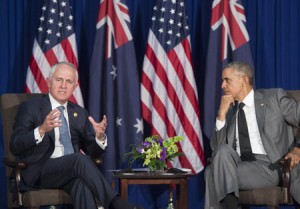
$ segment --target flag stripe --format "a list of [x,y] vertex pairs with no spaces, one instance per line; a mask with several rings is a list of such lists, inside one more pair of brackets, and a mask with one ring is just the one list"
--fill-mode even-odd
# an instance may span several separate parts
[[[142,83],[145,84],[141,86],[141,94],[143,95],[142,100],[142,108],[143,118],[150,124],[152,124],[152,122],[155,122],[153,125],[153,134],[157,134],[162,136],[167,135],[166,126],[162,126],[161,124],[165,123],[165,121],[160,119],[161,118],[157,111],[157,108],[153,108],[158,105],[152,105],[152,100],[150,95],[149,92],[153,92],[152,95],[156,95],[155,94],[151,86],[152,86],[150,79],[149,79],[146,74],[143,78],[144,79]],[[192,168],[195,173],[196,173],[200,172],[203,168],[203,166],[199,167],[198,170],[194,170],[192,164],[202,164],[202,162],[194,159],[200,159],[194,154],[196,154],[195,150],[191,149],[190,150],[191,144],[187,141],[183,141],[179,146],[179,151],[183,151],[185,153],[191,153],[188,155],[184,155],[180,161],[180,163],[176,157],[172,163],[173,167],[181,167]],[[156,120],[152,121],[152,116]],[[199,150],[199,154],[203,151]],[[184,146],[184,149],[182,149],[182,146]],[[152,99],[155,100],[155,98]]]
[[[198,105],[194,108],[191,103],[186,100],[179,100],[183,97],[186,98],[187,96],[182,94],[187,90],[181,85],[181,79],[188,81],[184,78],[178,78],[176,73],[174,69],[178,69],[178,67],[174,68],[171,67],[173,62],[167,59],[162,59],[162,57],[167,57],[163,50],[160,46],[160,44],[156,42],[155,36],[151,36],[151,30],[150,33],[150,38],[152,38],[154,42],[150,41],[151,46],[156,46],[156,51],[151,50],[151,56],[148,54],[150,50],[146,50],[146,55],[152,63],[152,66],[156,66],[157,70],[156,75],[161,79],[163,85],[167,86],[168,91],[162,92],[158,95],[167,95],[172,102],[177,108],[175,108],[179,114],[179,118],[183,119],[184,121],[189,123],[188,118],[192,118],[197,117],[197,112],[193,112],[194,109],[198,110]],[[186,117],[183,106],[185,106],[190,114]],[[150,57],[153,59],[157,59],[157,61],[151,61]],[[162,89],[162,86],[158,87],[158,91]],[[189,130],[188,133],[193,133],[193,130]],[[201,127],[195,127],[196,130]],[[150,45],[148,45],[148,48],[151,49]],[[176,121],[180,123],[180,120],[176,120]],[[159,56],[156,56],[158,51]],[[159,64],[162,63],[163,67]],[[166,72],[165,69],[169,69]],[[177,92],[179,93],[177,96]],[[144,71],[147,72],[147,70]],[[189,90],[194,91],[190,89]]]
[[[179,60],[175,62],[171,62],[173,66],[174,69],[176,69],[177,76],[178,76],[182,86],[185,93],[189,99],[194,109],[199,113],[199,108],[197,102],[197,97],[194,90],[196,89],[195,83],[194,81],[192,85],[191,82],[191,73],[189,74],[185,74],[191,72],[192,72],[192,67],[185,61],[188,60],[183,58],[189,54],[190,53],[186,54],[185,52],[185,48],[184,48],[181,43],[178,47],[176,47],[168,53],[169,60]],[[185,81],[187,82],[182,82]]]
[[[151,90],[149,89],[149,85],[147,85],[148,87],[147,86],[149,92],[153,92],[152,95],[153,105],[152,103],[148,104],[146,104],[151,110],[156,112],[156,114],[153,118],[157,119],[154,121],[152,121],[153,125],[156,129],[160,130],[162,122],[163,121],[156,121],[159,116],[161,116],[161,118],[164,118],[164,122],[168,128],[170,128],[174,126],[177,126],[176,130],[180,132],[184,132],[182,129],[183,128],[182,124],[175,124],[175,125],[170,122],[171,121],[179,121],[179,119],[175,117],[174,117],[170,120],[168,118],[176,115],[176,110],[175,110],[170,106],[166,108],[162,108],[167,105],[161,103],[161,98],[157,98],[160,97],[157,95],[165,95],[162,91],[157,94],[156,95],[155,90]],[[198,151],[194,152],[195,153],[199,153],[199,155],[203,154],[201,147],[203,147],[197,143],[192,144],[188,141],[183,141],[182,144],[184,144],[188,143],[190,145],[183,148],[188,151],[187,153],[191,152],[191,154],[193,150],[189,149],[190,146],[196,147],[193,149]],[[184,128],[185,130],[185,134],[183,135],[189,138],[194,136],[193,134],[194,130],[188,126],[191,125],[188,120],[183,120],[184,121],[182,122],[186,124]],[[176,132],[174,128],[172,128],[172,130],[165,131],[161,131],[160,134],[163,135],[167,135],[172,136],[176,134]],[[167,109],[172,110],[167,114],[165,114],[166,110]],[[162,89],[162,87],[158,85],[157,89]],[[146,65],[149,70],[151,67],[147,65]],[[152,83],[151,82],[148,78],[148,83]],[[145,79],[148,77],[144,76],[143,78]],[[143,115],[144,118],[148,116],[144,115]],[[205,160],[202,158],[201,156],[201,160]],[[189,164],[187,163],[181,163],[184,164]],[[164,111],[163,113],[158,113],[161,112]],[[146,83],[144,80],[143,83]],[[142,93],[143,95],[143,91],[142,89]],[[186,133],[188,133],[188,137]],[[201,161],[197,163],[201,163]],[[143,108],[142,111],[144,111]],[[151,76],[151,71],[150,74]]]
[[196,84],[193,74],[191,52],[188,29],[185,13],[184,2],[158,1],[153,10],[152,25],[149,31],[148,42],[144,59],[141,87],[142,117],[151,125],[152,133],[156,132],[163,138],[181,135],[187,139],[180,142],[179,148],[185,155],[171,162],[174,167],[186,167],[190,168],[196,173],[200,172],[204,167],[204,158],[202,136],[199,115],[199,108]]
[[[44,83],[46,84],[46,80],[45,80],[43,75],[40,73],[43,71],[40,71],[38,65],[36,61],[32,56],[31,58],[30,67],[30,71],[33,76],[34,80],[33,78],[34,81],[39,81],[39,83]],[[46,92],[48,90],[47,85],[36,85],[39,87],[39,92]]]
[[[77,57],[77,51],[75,35],[73,29],[72,14],[69,1],[65,0],[50,1],[44,0],[43,5],[42,14],[40,20],[40,24],[37,31],[36,39],[34,40],[33,51],[28,69],[26,81],[26,87],[25,91],[29,93],[47,93],[48,89],[46,79],[49,75],[49,72],[52,65],[62,61],[73,63],[76,67],[78,66]],[[83,106],[83,101],[80,88],[78,85],[73,94],[70,98],[70,100]],[[59,15],[63,13],[63,18]],[[58,6],[62,4],[67,6]]]

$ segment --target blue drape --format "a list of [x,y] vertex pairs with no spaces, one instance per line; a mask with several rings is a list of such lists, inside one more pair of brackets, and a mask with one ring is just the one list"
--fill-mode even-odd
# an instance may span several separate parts
[[[250,37],[250,42],[255,68],[255,84],[257,88],[266,88],[281,87],[287,89],[300,89],[300,81],[299,77],[300,71],[299,61],[300,55],[300,29],[299,25],[300,17],[300,2],[296,0],[244,0],[247,22],[247,27]],[[42,1],[30,0],[0,0],[0,94],[8,92],[23,92],[24,88],[27,68],[39,19]],[[78,54],[81,86],[86,108],[89,95],[88,83],[90,62],[95,34],[99,0],[73,0],[74,24],[78,49]],[[202,108],[204,99],[203,94],[204,83],[209,81],[204,80],[210,20],[210,13],[212,0],[186,0],[188,19],[191,31],[191,38],[193,57],[193,62],[199,95],[200,108],[201,112],[206,111]],[[143,60],[151,18],[154,0],[127,0],[131,18],[131,26],[139,69],[142,69]],[[203,207],[204,189],[203,173],[199,173],[198,177],[191,180],[189,204],[190,208],[199,208]],[[4,166],[0,164],[0,208],[5,208],[6,202],[5,175]],[[1,129],[0,134],[0,158],[2,159],[4,154],[2,133]],[[210,156],[209,142],[204,140],[206,156]],[[205,127],[205,121],[201,120],[201,125]]]

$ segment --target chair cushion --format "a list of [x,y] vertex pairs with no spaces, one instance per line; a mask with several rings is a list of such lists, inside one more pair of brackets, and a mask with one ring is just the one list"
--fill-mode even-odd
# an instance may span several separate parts
[[23,193],[23,206],[28,207],[26,206],[31,206],[50,205],[55,205],[72,204],[72,200],[71,198],[65,191],[56,189],[43,189],[39,190],[29,191]]
[[239,202],[240,204],[257,205],[266,205],[275,206],[280,204],[283,203],[283,192],[281,187],[268,187],[270,188],[265,188],[249,190],[245,191],[240,191],[239,196]]

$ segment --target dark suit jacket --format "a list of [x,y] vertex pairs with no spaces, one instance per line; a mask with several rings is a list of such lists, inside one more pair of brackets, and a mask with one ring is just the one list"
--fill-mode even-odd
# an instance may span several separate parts
[[[13,129],[14,129],[10,143],[10,148],[13,154],[20,160],[28,164],[28,166],[22,176],[28,185],[34,185],[38,179],[41,168],[44,162],[49,159],[53,152],[55,143],[54,130],[46,133],[41,143],[37,144],[34,135],[34,129],[42,124],[46,116],[52,109],[48,94],[43,96],[38,97],[21,104],[16,117]],[[104,151],[95,141],[95,134],[92,125],[88,119],[88,114],[86,110],[78,105],[68,101],[67,111],[68,109],[69,125],[74,152],[79,152],[81,150],[92,157],[100,157]]]
[[[283,89],[263,89],[254,91],[255,108],[257,121],[263,145],[268,156],[272,163],[274,163],[280,159],[295,146],[295,141],[292,128],[292,126],[299,127],[300,121],[300,103],[288,97]],[[211,141],[211,146],[213,151],[217,151],[219,144],[227,143],[235,147],[235,119],[234,115],[236,111],[234,107],[229,110],[224,127],[219,131],[215,131],[214,135]],[[291,187],[292,193],[295,199],[300,203],[300,165],[292,170],[292,183]]]

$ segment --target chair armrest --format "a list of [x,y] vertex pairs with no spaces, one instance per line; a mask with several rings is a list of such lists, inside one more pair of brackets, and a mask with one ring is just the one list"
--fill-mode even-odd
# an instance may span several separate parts
[[289,188],[290,186],[290,182],[291,174],[290,169],[291,159],[284,159],[284,158],[280,160],[279,159],[278,163],[281,168],[283,181],[283,187],[285,187]]
[[281,167],[283,183],[282,185],[282,189],[285,190],[283,197],[283,201],[291,203],[292,202],[292,198],[290,194],[291,175],[291,168],[290,170],[291,159],[284,159],[284,158],[278,161],[278,165]]
[[26,164],[23,162],[18,162],[14,160],[7,157],[4,157],[2,161],[4,165],[11,168],[15,168],[24,169],[26,168]]
[[22,195],[20,191],[20,185],[19,187],[21,180],[21,174],[22,170],[26,168],[26,164],[23,162],[18,162],[10,158],[6,157],[4,157],[2,161],[4,165],[14,170],[15,171],[13,176],[11,178],[11,191],[13,194],[13,196],[15,192],[16,198],[16,204],[18,205],[22,205],[23,201],[22,199]]

